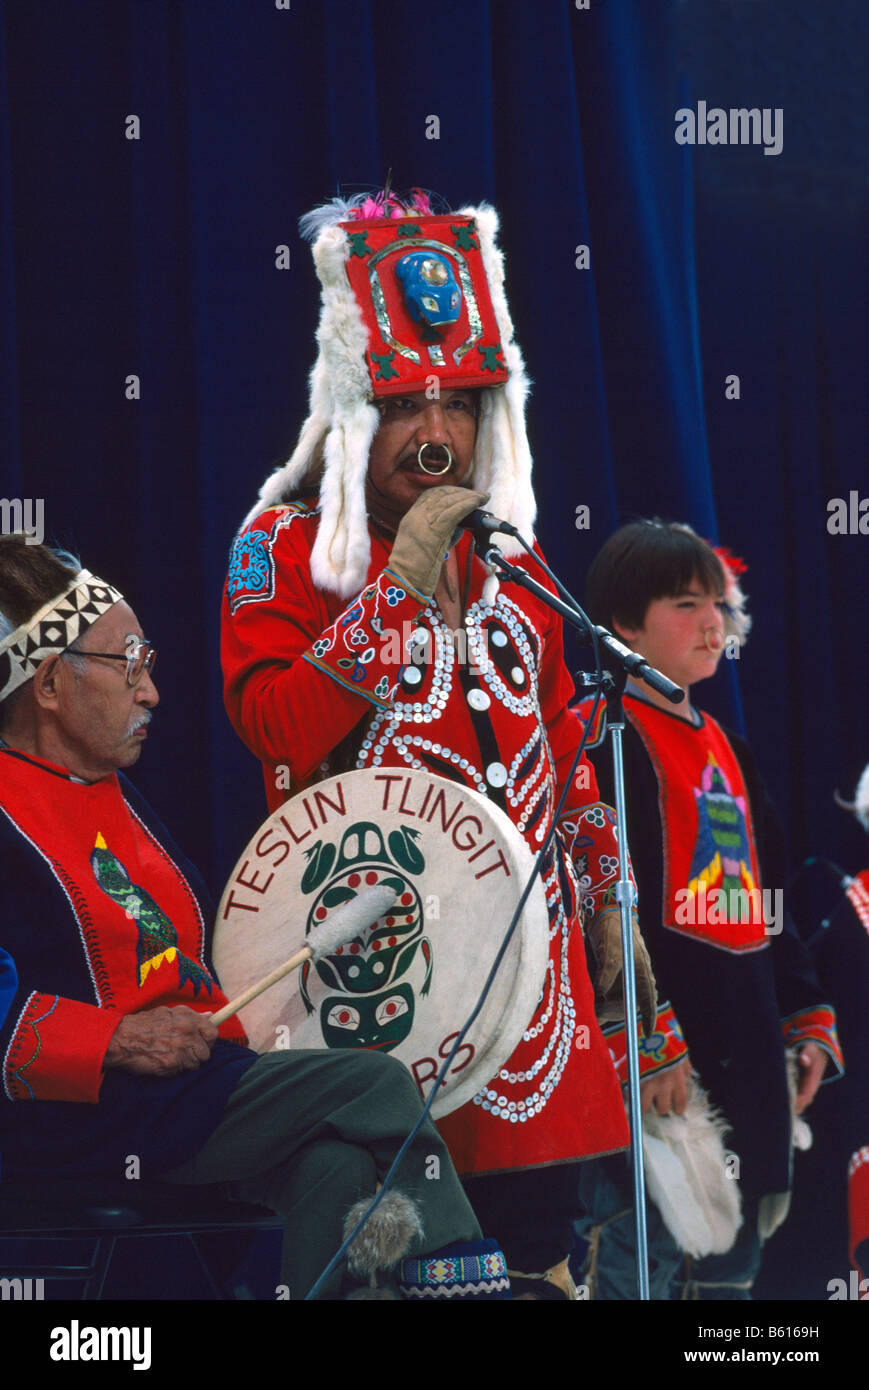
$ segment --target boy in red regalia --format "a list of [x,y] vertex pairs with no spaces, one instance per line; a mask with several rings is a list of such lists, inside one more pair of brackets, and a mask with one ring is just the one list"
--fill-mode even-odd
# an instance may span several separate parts
[[[673,706],[648,686],[626,685],[624,749],[629,847],[638,889],[639,914],[662,999],[654,1034],[640,1041],[642,1103],[650,1130],[666,1138],[668,1114],[687,1117],[680,1134],[696,1156],[716,1154],[708,1141],[714,1125],[698,1103],[691,1069],[725,1118],[734,1155],[709,1157],[700,1187],[699,1230],[684,1234],[662,1196],[649,1213],[652,1297],[670,1298],[687,1248],[709,1252],[689,1264],[687,1296],[711,1299],[748,1298],[760,1263],[761,1242],[785,1217],[791,1180],[792,1118],[786,1071],[786,1049],[796,1060],[795,1116],[808,1108],[823,1078],[842,1069],[834,1016],[782,903],[785,866],[781,830],[747,744],[691,704],[691,687],[714,674],[727,644],[736,654],[750,627],[737,577],[742,563],[705,543],[688,526],[642,521],[623,527],[608,540],[590,567],[587,589],[588,612],[687,692],[685,702]],[[596,1295],[611,1298],[635,1297],[630,1184],[618,1159],[584,1167],[580,1188],[588,1214],[581,1226],[594,1252]],[[591,753],[604,799],[612,799],[611,749],[603,742]],[[719,1224],[737,1177],[742,1199],[742,1228],[734,1200],[729,1232]],[[621,1026],[605,1029],[615,1059],[624,1058],[624,1035]],[[589,716],[590,700],[575,707],[581,721]]]

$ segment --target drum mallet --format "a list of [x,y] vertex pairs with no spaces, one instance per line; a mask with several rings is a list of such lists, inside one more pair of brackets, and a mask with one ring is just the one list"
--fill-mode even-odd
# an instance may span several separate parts
[[217,1025],[221,1024],[267,989],[308,960],[316,960],[333,952],[372,925],[395,904],[396,894],[393,887],[380,885],[361,890],[354,899],[336,909],[325,921],[313,927],[306,943],[287,960],[212,1015],[210,1020]]

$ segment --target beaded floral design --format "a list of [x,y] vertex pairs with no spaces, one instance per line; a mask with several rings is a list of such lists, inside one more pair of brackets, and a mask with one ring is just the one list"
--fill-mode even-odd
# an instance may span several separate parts
[[[386,569],[336,620],[312,645],[304,657],[342,684],[378,704],[387,704],[404,668],[393,661],[388,676],[383,669],[388,649],[395,636],[395,615],[389,612],[408,599],[415,606],[423,601],[410,590],[395,583],[395,577]],[[384,617],[388,612],[389,616],[385,624]]]

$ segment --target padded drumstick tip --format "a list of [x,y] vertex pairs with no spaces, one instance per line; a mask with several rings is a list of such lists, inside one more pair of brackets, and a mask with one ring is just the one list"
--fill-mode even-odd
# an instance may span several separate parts
[[351,940],[372,925],[394,905],[397,896],[393,887],[380,885],[362,889],[355,898],[339,907],[323,922],[313,927],[305,943],[312,951],[315,960],[331,953]]
[[[414,1201],[398,1190],[393,1190],[387,1193],[350,1245],[347,1252],[348,1264],[351,1273],[359,1277],[373,1277],[377,1271],[389,1269],[406,1256],[412,1240],[422,1238],[423,1232],[420,1210]],[[344,1239],[349,1235],[370,1205],[371,1198],[365,1198],[354,1205],[347,1214],[344,1225]]]

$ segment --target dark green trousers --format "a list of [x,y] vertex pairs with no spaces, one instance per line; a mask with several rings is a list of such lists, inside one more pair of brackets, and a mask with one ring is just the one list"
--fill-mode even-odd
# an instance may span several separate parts
[[[289,1050],[261,1055],[234,1090],[219,1125],[194,1158],[163,1175],[164,1180],[189,1184],[229,1183],[232,1197],[268,1206],[285,1218],[281,1277],[292,1299],[303,1299],[341,1243],[344,1217],[355,1201],[372,1195],[420,1113],[421,1101],[412,1076],[401,1063],[385,1055],[365,1051]],[[452,1243],[480,1238],[479,1225],[455,1173],[449,1154],[433,1123],[427,1119],[401,1165],[394,1186],[419,1204],[425,1236],[410,1247],[409,1255],[418,1255]],[[345,1271],[338,1267],[320,1297],[339,1297]]]

